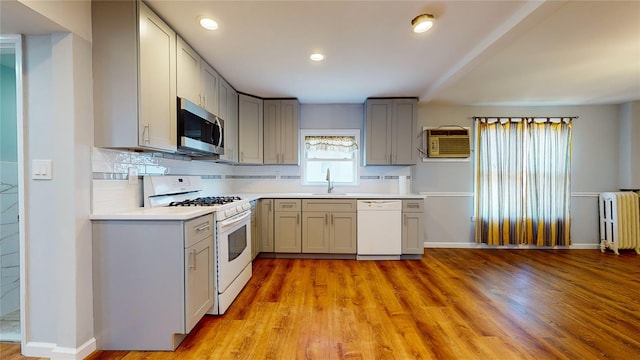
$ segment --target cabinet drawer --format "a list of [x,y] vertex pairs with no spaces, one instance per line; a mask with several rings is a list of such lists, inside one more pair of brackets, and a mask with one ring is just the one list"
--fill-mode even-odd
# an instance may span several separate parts
[[185,224],[184,233],[185,231],[185,248],[189,247],[206,238],[213,235],[214,226],[213,221],[213,215],[206,215],[187,221]]
[[402,211],[405,212],[424,212],[424,200],[422,199],[413,199],[409,200],[403,200],[402,203],[403,203],[403,207]]
[[302,200],[302,211],[318,211],[341,212],[356,212],[357,207],[356,205],[357,203],[355,199],[351,200],[340,200],[328,199],[308,200],[304,199],[306,200]]
[[276,199],[275,202],[275,211],[296,211],[296,212],[301,210],[301,200],[297,199]]

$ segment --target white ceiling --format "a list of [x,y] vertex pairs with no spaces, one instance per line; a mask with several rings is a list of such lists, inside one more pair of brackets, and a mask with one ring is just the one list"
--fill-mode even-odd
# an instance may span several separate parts
[[[368,97],[417,96],[423,101],[465,104],[544,105],[604,104],[640,100],[640,1],[373,1],[209,1],[147,0],[148,4],[180,34],[239,91],[263,97],[297,97],[304,103],[361,103]],[[6,0],[2,4],[2,32],[10,32],[37,33],[35,24],[10,19],[20,19]],[[410,27],[411,18],[421,13],[432,13],[436,19],[434,27],[425,34],[414,34]],[[197,19],[205,14],[219,21],[220,29],[214,32],[204,31],[197,23]],[[328,57],[321,64],[308,60],[309,53],[320,50]]]
[[[640,99],[640,2],[636,1],[355,1],[183,1],[149,0],[149,4],[238,90],[264,97],[296,96],[304,103],[361,103],[366,97],[417,96],[422,100],[464,104],[509,104],[520,105],[617,103]],[[411,18],[421,13],[431,13],[437,18],[434,27],[425,34],[414,34],[410,27]],[[205,14],[219,21],[220,30],[208,32],[200,28],[196,20]],[[307,56],[317,49],[327,54],[324,63],[313,63]]]

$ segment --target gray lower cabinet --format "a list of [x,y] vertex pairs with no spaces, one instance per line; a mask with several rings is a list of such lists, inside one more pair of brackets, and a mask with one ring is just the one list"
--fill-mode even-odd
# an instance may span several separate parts
[[301,234],[301,214],[300,209],[301,200],[297,199],[275,199],[274,226],[274,248],[276,253],[300,253],[302,248]]
[[94,323],[98,348],[106,350],[174,350],[215,302],[214,274],[215,264],[213,235],[214,222],[211,214],[187,221],[132,221],[92,221],[93,241]]
[[424,223],[423,219],[424,207],[424,199],[411,199],[409,200],[403,200],[402,227],[402,254],[424,254]]
[[273,209],[274,203],[274,199],[259,199],[257,205],[257,220],[258,234],[259,252],[265,252],[270,253],[274,252],[274,213]]
[[356,210],[356,200],[336,200],[330,199],[306,200],[302,200],[302,253],[356,254],[357,247],[356,234],[357,223]]

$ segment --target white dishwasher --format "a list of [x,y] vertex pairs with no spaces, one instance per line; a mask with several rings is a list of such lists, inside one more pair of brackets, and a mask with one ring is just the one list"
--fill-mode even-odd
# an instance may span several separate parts
[[401,238],[402,226],[401,220],[402,204],[402,200],[357,200],[357,260],[364,260],[400,259],[402,244]]

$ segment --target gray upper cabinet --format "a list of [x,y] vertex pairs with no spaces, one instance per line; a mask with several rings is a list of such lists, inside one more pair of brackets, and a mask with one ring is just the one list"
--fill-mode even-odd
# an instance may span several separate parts
[[243,94],[239,94],[238,99],[238,132],[239,130],[238,143],[239,157],[238,162],[245,164],[263,164],[263,100],[259,98]]
[[417,123],[417,98],[398,98],[396,99],[368,99],[365,104],[365,146],[364,165],[415,165],[417,157],[415,143]]
[[203,100],[203,106],[206,110],[215,115],[219,115],[219,103],[218,94],[220,77],[216,71],[207,62],[202,62],[201,73],[201,78],[202,82],[200,88]]
[[227,162],[238,163],[238,94],[231,85],[227,83],[224,79],[220,78],[218,95],[219,103],[219,117],[223,119],[224,123],[224,154],[220,155],[219,159]]
[[187,99],[196,104],[201,105],[201,95],[199,89],[200,70],[201,58],[183,39],[178,36],[177,41],[177,96]]
[[[176,97],[176,33],[142,2],[99,1],[92,4],[93,58],[95,137],[95,145],[100,147],[133,148],[174,152],[177,144],[176,125],[177,104]],[[139,32],[142,27],[145,31]]]
[[218,92],[220,78],[216,71],[207,63],[181,38],[177,36],[177,96],[185,98],[196,104],[201,106],[214,115],[219,115],[219,103]]
[[264,101],[264,164],[282,164],[297,165],[299,157],[298,143],[299,103],[296,99],[270,99]]

